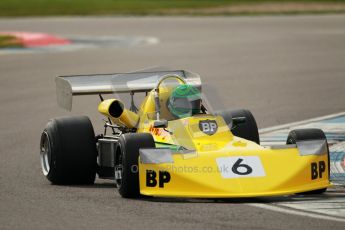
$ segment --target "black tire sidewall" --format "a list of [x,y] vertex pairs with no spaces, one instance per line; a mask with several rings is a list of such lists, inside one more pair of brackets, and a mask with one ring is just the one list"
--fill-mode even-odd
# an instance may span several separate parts
[[48,134],[51,154],[50,165],[50,170],[47,176],[46,176],[48,180],[55,184],[90,184],[94,183],[97,167],[97,157],[96,142],[92,125],[88,117],[84,116],[75,116],[73,117],[68,117],[56,118],[49,121],[44,131]]
[[121,183],[118,187],[118,190],[121,196],[127,198],[135,198],[140,196],[139,175],[139,166],[138,162],[139,156],[139,149],[144,148],[155,148],[155,143],[153,138],[151,134],[147,133],[130,133],[122,135],[119,139],[119,143],[118,148],[120,148],[120,154],[122,154],[122,174]]

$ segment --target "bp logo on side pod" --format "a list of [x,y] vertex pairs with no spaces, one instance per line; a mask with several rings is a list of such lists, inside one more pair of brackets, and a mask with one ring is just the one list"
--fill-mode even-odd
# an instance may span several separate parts
[[210,120],[206,119],[208,120],[200,120],[199,123],[199,129],[203,132],[208,135],[212,135],[216,133],[218,128],[218,126],[215,120]]

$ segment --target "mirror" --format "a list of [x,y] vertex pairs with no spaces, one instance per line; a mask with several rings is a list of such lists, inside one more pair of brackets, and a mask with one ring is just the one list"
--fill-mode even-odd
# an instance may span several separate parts
[[238,126],[236,125],[244,124],[246,121],[246,117],[233,117],[232,119],[233,125]]

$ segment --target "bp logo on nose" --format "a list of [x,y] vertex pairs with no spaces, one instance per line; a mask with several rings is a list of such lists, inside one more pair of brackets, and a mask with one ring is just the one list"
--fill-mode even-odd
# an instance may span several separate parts
[[218,128],[218,126],[215,120],[200,120],[199,123],[199,129],[203,132],[208,135],[212,135],[216,133]]

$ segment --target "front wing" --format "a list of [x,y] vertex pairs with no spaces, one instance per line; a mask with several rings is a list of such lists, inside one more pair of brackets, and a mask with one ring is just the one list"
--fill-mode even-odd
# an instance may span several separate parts
[[296,145],[284,146],[280,148],[244,149],[238,148],[209,152],[195,152],[191,151],[179,152],[172,152],[167,149],[140,149],[139,167],[140,193],[144,195],[170,197],[224,198],[237,197],[253,197],[262,196],[283,195],[315,190],[325,188],[330,186],[329,177],[329,158],[328,149],[325,142],[315,149],[303,144],[298,147]]

